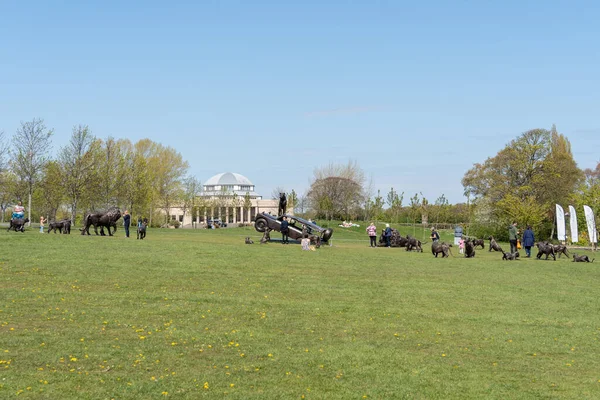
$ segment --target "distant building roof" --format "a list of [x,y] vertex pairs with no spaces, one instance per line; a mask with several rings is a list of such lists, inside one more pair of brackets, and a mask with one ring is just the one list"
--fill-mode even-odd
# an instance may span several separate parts
[[240,174],[236,173],[229,172],[226,172],[215,175],[207,180],[204,184],[204,186],[229,185],[237,185],[254,186],[252,182],[246,177]]

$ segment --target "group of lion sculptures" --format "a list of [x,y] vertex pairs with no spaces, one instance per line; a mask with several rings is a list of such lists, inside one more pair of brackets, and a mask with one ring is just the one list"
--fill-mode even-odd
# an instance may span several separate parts
[[[426,243],[410,236],[403,237],[397,230],[392,228],[392,235],[390,239],[390,247],[404,247],[408,251],[414,250],[423,253],[422,244]],[[536,243],[538,250],[537,259],[541,259],[545,255],[546,260],[551,256],[555,261],[557,255],[560,259],[561,254],[570,257],[566,244],[557,244],[553,245],[546,241]],[[465,238],[464,243],[464,257],[469,258],[475,257],[475,249],[478,247],[485,249],[485,239]],[[504,251],[494,238],[490,235],[489,239],[489,252],[493,251],[502,253],[502,260],[510,261],[519,259],[520,255],[518,251],[512,253]],[[454,245],[438,241],[434,241],[431,246],[432,253],[436,258],[441,254],[442,258],[454,256],[451,249]],[[594,262],[584,255],[580,256],[573,254],[573,262]],[[379,239],[378,247],[386,247],[386,242],[383,231]]]

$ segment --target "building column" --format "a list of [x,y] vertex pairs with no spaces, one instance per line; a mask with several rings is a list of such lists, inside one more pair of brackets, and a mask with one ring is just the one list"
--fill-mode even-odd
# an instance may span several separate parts
[[214,207],[211,207],[211,215],[210,213],[211,218],[209,219],[214,220]]
[[227,205],[225,208],[225,223],[228,224],[229,224],[229,208]]
[[234,206],[233,209],[233,223],[236,224],[237,222],[237,207]]

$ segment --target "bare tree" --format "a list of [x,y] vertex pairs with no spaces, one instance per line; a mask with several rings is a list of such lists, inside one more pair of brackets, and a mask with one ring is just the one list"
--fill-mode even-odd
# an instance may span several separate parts
[[49,154],[51,147],[51,137],[54,130],[48,130],[44,123],[43,119],[35,118],[29,122],[21,122],[21,126],[17,131],[12,141],[13,145],[10,151],[12,167],[14,171],[20,179],[26,182],[28,191],[28,209],[29,227],[31,224],[31,200],[34,188],[38,182],[40,174],[44,166],[49,160]]
[[307,195],[309,198],[313,207],[318,214],[323,215],[327,218],[336,217],[350,218],[352,212],[355,212],[363,202],[365,197],[365,178],[364,173],[356,161],[349,161],[347,165],[332,164],[319,168],[314,171],[314,177]]
[[182,204],[183,218],[185,221],[185,217],[188,210],[192,210],[192,214],[196,204],[196,200],[199,194],[201,188],[201,184],[199,180],[194,176],[189,176],[184,179],[183,183]]
[[282,193],[286,193],[285,189],[281,186],[277,186],[272,190],[271,194],[271,198],[274,199],[278,200],[280,198],[280,194]]

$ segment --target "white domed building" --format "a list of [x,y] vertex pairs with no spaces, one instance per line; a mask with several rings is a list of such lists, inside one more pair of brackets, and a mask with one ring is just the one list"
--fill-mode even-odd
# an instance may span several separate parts
[[[202,191],[197,198],[195,212],[188,210],[184,213],[183,208],[171,208],[170,219],[179,221],[185,227],[198,223],[205,225],[207,221],[218,219],[228,224],[248,223],[253,222],[255,217],[258,213],[265,212],[277,215],[279,201],[274,199],[263,199],[261,195],[256,192],[255,185],[245,176],[237,173],[229,172],[217,174],[206,180],[202,187]],[[288,213],[292,213],[291,208]]]

